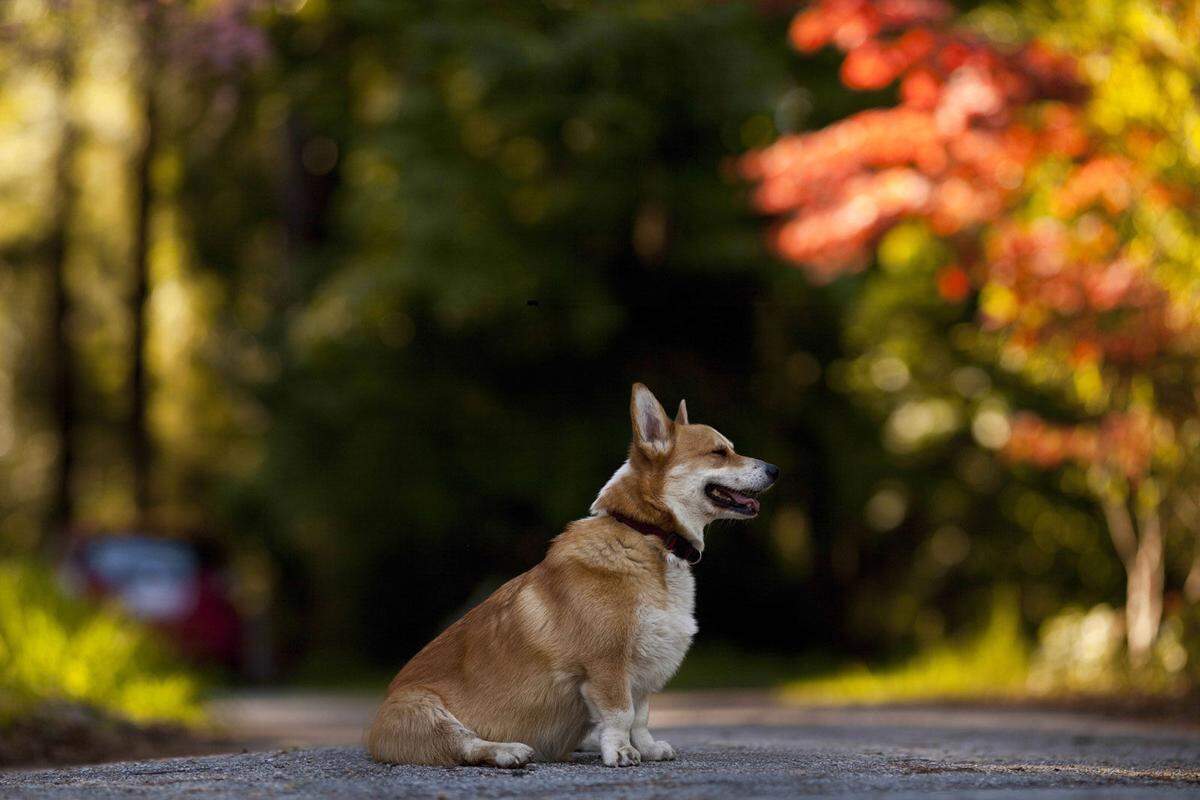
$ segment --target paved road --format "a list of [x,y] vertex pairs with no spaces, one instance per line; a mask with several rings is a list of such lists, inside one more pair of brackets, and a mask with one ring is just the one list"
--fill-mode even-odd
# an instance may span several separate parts
[[[7,798],[278,797],[500,798],[592,797],[860,797],[866,795],[927,799],[931,793],[954,798],[1022,798],[1097,797],[1200,798],[1200,728],[1064,713],[923,706],[872,708],[809,708],[783,706],[763,696],[677,696],[665,698],[655,715],[663,736],[681,752],[679,761],[622,769],[603,768],[595,755],[580,754],[571,764],[539,764],[519,771],[401,767],[373,764],[356,745],[277,749],[259,752],[0,774],[0,796]],[[260,698],[257,707],[269,721],[270,702]],[[329,736],[344,735],[351,726],[332,726]],[[347,705],[347,719],[367,707]],[[301,713],[294,707],[289,720],[295,725]]]

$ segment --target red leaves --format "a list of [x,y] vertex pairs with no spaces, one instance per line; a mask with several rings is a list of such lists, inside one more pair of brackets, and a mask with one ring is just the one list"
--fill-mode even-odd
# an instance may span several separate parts
[[[1020,47],[998,46],[950,25],[951,8],[943,3],[906,0],[818,0],[792,22],[791,42],[806,53],[831,44],[845,52],[840,79],[851,89],[878,90],[898,82],[898,106],[865,111],[811,133],[786,137],[741,161],[742,174],[757,183],[755,200],[761,211],[782,216],[773,240],[778,252],[822,284],[868,266],[878,239],[899,221],[920,220],[953,252],[952,263],[937,271],[934,286],[942,300],[958,304],[981,290],[979,324],[1017,352],[1035,350],[1071,365],[1075,373],[1063,379],[1102,407],[1115,380],[1128,388],[1132,377],[1199,342],[1192,314],[1182,312],[1155,274],[1152,250],[1131,244],[1147,212],[1194,203],[1195,191],[1159,180],[1146,166],[1157,143],[1151,132],[1128,130],[1114,143],[1092,135],[1084,116],[1086,95],[1073,59],[1036,41]],[[1051,468],[1066,463],[1101,464],[1132,480],[1149,472],[1156,433],[1164,423],[1140,412],[1112,413],[1090,426],[1053,426],[1029,414],[1017,418],[1006,451],[1009,458]]]
[[1071,112],[1056,108],[1022,122],[1029,101],[1078,93],[1073,77],[1061,78],[1061,58],[1040,47],[1002,51],[969,35],[944,27],[951,8],[941,2],[822,0],[797,16],[790,31],[794,45],[807,52],[831,43],[848,53],[840,71],[844,84],[853,89],[880,89],[900,79],[900,107],[863,112],[811,134],[782,138],[772,146],[742,160],[743,175],[760,183],[754,201],[766,213],[791,215],[780,227],[774,242],[784,256],[800,264],[815,279],[826,281],[866,264],[877,237],[902,218],[924,217],[935,232],[948,236],[995,218],[1009,206],[1031,163],[1046,153],[1078,153],[1085,142]]
[[870,39],[850,50],[841,68],[841,79],[849,88],[863,90],[881,89],[889,84],[919,61],[929,56],[936,44],[936,38],[928,29],[919,28],[907,32],[892,42]]
[[956,265],[943,267],[937,274],[937,289],[940,296],[948,302],[960,302],[966,299],[971,289],[970,279],[962,268]]
[[[900,109],[863,112],[812,134],[785,137],[764,150],[748,155],[741,163],[743,176],[761,182],[755,198],[761,210],[778,214],[788,210],[837,204],[840,195],[845,195],[843,183],[855,175],[864,176],[875,170],[915,163],[935,164],[945,161],[941,146],[929,114]],[[869,188],[864,181],[854,188]]]
[[1116,214],[1128,209],[1138,180],[1133,164],[1120,156],[1097,156],[1088,160],[1072,173],[1055,195],[1056,212],[1063,216],[1072,215],[1098,202],[1111,214]]
[[[876,240],[899,220],[922,219],[933,232],[960,246],[959,263],[977,266],[980,286],[1000,287],[1005,291],[1003,306],[982,310],[981,325],[1032,345],[1056,341],[1087,341],[1102,361],[1131,366],[1166,351],[1180,331],[1170,326],[1170,296],[1148,276],[1147,264],[1135,263],[1120,248],[1117,227],[1091,211],[1111,216],[1125,212],[1137,194],[1154,187],[1128,158],[1095,152],[1076,101],[1082,96],[1071,60],[1038,44],[1006,50],[936,23],[946,18],[939,4],[821,1],[798,17],[792,31],[810,48],[830,41],[848,51],[841,74],[851,88],[880,88],[900,77],[900,106],[860,113],[809,134],[787,137],[741,161],[743,175],[759,183],[754,199],[762,211],[787,216],[776,229],[774,247],[820,283],[867,266]],[[1047,158],[1079,160],[1060,187],[1051,191],[1052,216],[1031,224],[1014,222],[1009,212],[1024,198],[1030,169]],[[936,291],[949,302],[960,302],[973,290],[966,273],[958,265],[939,272]],[[984,244],[982,264],[971,242],[955,237],[974,230]]]
[[940,99],[941,91],[941,80],[932,70],[924,67],[920,67],[909,71],[900,84],[900,94],[903,105],[913,108],[928,111],[936,107]]
[[916,170],[901,168],[894,168],[851,178],[845,183],[837,201],[824,205],[810,214],[795,217],[781,226],[776,237],[776,247],[787,257],[808,264],[810,277],[822,283],[837,277],[842,271],[855,271],[865,265],[865,260],[855,261],[863,252],[859,242],[873,237],[902,217],[924,211],[933,198],[930,182]]
[[1009,222],[996,227],[986,241],[985,258],[988,282],[1009,292],[1014,302],[1014,313],[1009,319],[982,319],[983,326],[1023,334],[1031,344],[1063,342],[1078,356],[1081,341],[1097,359],[1116,366],[1137,367],[1169,351],[1183,333],[1173,316],[1170,294],[1151,277],[1145,265],[1134,260],[1118,246],[1115,236],[1108,238],[1108,246],[1097,249],[1080,240],[1080,226],[1069,226],[1046,218],[1030,225]]
[[1154,451],[1156,436],[1167,423],[1143,411],[1126,413],[1109,413],[1098,424],[1065,426],[1051,424],[1031,413],[1018,414],[1012,421],[1011,434],[1003,452],[1006,458],[1015,463],[1028,463],[1043,469],[1056,468],[1070,462],[1084,466],[1099,464],[1114,470],[1127,479],[1136,480],[1149,472]]
[[881,33],[914,25],[943,22],[952,15],[952,6],[939,0],[882,0],[878,3],[867,0],[823,0],[796,16],[789,30],[789,37],[798,51],[809,53],[832,43],[845,52],[861,45]]
[[847,87],[858,90],[868,90],[879,89],[891,83],[904,67],[895,59],[885,46],[876,41],[869,41],[851,51],[844,60],[840,72],[840,78]]

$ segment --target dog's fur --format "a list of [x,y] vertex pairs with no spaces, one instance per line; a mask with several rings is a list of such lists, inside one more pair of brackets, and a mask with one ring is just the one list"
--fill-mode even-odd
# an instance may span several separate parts
[[[702,551],[705,525],[718,518],[744,518],[756,515],[759,506],[749,495],[769,488],[778,472],[771,464],[735,454],[731,442],[709,426],[689,424],[684,402],[673,422],[647,388],[635,383],[631,401],[634,435],[628,459],[598,494],[589,517],[571,523],[552,543],[542,562],[502,586],[413,657],[396,676],[366,738],[371,756],[383,762],[443,765],[475,764],[517,768],[532,760],[566,760],[594,725],[604,764],[616,767],[676,757],[671,745],[652,737],[647,728],[649,695],[661,689],[678,668],[697,629],[693,616],[694,586],[690,565],[667,551],[662,541],[616,521],[610,514],[622,515],[684,536]],[[714,483],[726,493],[713,498]]]

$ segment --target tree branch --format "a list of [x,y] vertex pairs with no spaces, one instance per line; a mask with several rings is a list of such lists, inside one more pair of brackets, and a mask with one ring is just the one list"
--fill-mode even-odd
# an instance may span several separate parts
[[1103,498],[1100,503],[1104,513],[1111,538],[1118,555],[1128,570],[1132,568],[1136,558],[1138,546],[1137,537],[1132,518],[1124,502],[1107,498]]

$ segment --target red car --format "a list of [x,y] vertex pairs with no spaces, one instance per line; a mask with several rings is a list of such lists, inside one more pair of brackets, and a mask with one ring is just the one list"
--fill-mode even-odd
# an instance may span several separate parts
[[165,632],[185,656],[194,661],[239,670],[243,665],[243,623],[231,598],[229,582],[216,552],[184,540],[158,537],[140,533],[111,534],[81,536],[74,540],[62,562],[61,575],[69,590],[76,594],[96,598],[115,598],[131,616]]

